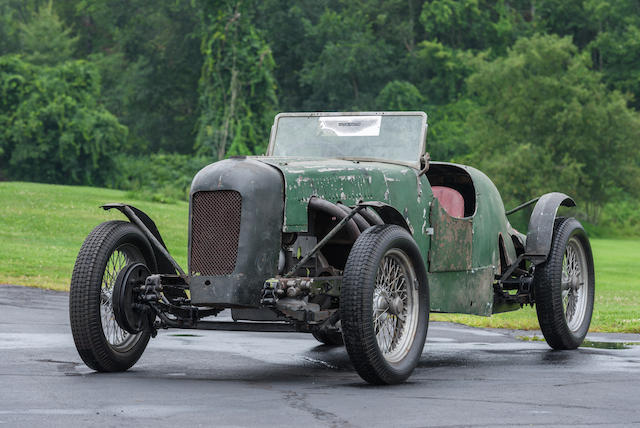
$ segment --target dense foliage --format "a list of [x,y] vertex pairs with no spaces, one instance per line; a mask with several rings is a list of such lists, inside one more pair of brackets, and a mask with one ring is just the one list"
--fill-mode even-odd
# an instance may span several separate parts
[[124,144],[128,130],[118,122],[117,118],[98,103],[101,89],[98,66],[84,60],[74,60],[70,57],[75,41],[62,26],[50,7],[43,7],[29,24],[20,26],[23,56],[7,55],[0,57],[0,158],[9,177],[20,180],[31,180],[58,183],[104,185],[114,169],[113,157]]
[[634,0],[300,0],[147,1],[143,0],[0,0],[0,178],[55,182],[104,184],[151,194],[154,198],[183,197],[193,170],[206,162],[229,156],[264,152],[273,115],[279,111],[339,110],[425,110],[429,115],[428,149],[434,159],[463,161],[487,172],[502,191],[508,206],[546,191],[561,190],[576,196],[590,222],[617,221],[608,206],[618,202],[634,207],[640,185],[640,4]]
[[264,152],[277,102],[276,93],[276,84],[273,74],[275,65],[269,46],[253,23],[253,9],[250,4],[236,1],[227,1],[223,6],[217,5],[212,10],[208,7],[203,10],[203,23],[206,35],[202,38],[201,52],[204,61],[200,81],[200,115],[197,126],[196,149],[199,153],[208,155],[215,159],[222,159],[226,155],[247,155]]
[[611,189],[622,189],[633,193],[640,185],[636,160],[640,137],[640,116],[626,107],[626,98],[616,91],[607,91],[598,74],[589,70],[587,61],[578,51],[569,38],[536,35],[529,39],[518,40],[505,56],[492,61],[480,61],[468,81],[469,92],[475,97],[479,107],[469,116],[471,153],[469,157],[485,171],[502,179],[501,194],[508,200],[525,200],[532,195],[555,189],[562,190],[581,201],[591,219],[597,218],[598,210],[616,194]]

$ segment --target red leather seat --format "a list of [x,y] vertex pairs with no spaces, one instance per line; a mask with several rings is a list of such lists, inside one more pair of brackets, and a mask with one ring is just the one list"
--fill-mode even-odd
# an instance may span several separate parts
[[441,186],[433,186],[432,189],[434,197],[438,199],[440,204],[448,214],[454,217],[464,217],[464,200],[461,194],[457,191],[449,187]]

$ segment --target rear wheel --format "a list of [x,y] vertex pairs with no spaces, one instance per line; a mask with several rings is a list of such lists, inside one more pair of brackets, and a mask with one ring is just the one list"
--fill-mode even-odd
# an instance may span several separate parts
[[341,291],[340,312],[344,341],[352,363],[362,378],[368,382],[376,384],[395,384],[403,381],[411,374],[419,359],[426,339],[429,313],[429,300],[426,274],[419,250],[410,234],[403,228],[393,225],[381,225],[365,230],[354,244],[345,267]]
[[575,218],[567,218],[556,221],[551,249],[547,261],[536,268],[534,276],[534,288],[537,314],[541,330],[549,346],[555,349],[575,349],[581,344],[588,330],[593,312],[595,284],[593,258],[588,238],[580,223]]
[[133,263],[143,263],[151,271],[155,271],[155,260],[152,249],[146,238],[136,226],[128,222],[120,221],[111,221],[100,224],[86,238],[80,250],[74,268],[70,288],[70,323],[75,345],[83,361],[92,369],[105,372],[124,371],[134,365],[145,349],[150,337],[148,330],[132,335],[121,328],[116,321],[113,310],[113,292],[116,279],[122,270]]

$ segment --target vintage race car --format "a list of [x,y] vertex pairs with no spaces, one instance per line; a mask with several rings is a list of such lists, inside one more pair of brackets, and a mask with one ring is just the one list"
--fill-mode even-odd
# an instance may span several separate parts
[[[582,343],[590,323],[594,300],[594,272],[592,254],[586,233],[577,219],[557,216],[558,207],[576,205],[569,195],[549,192],[506,213],[499,192],[488,177],[473,167],[431,161],[426,151],[426,114],[419,112],[379,112],[375,113],[288,113],[276,115],[266,156],[238,157],[215,162],[197,173],[190,190],[188,270],[183,270],[168,252],[156,226],[147,214],[127,204],[107,204],[102,208],[120,210],[129,221],[108,221],[94,228],[81,247],[73,272],[70,294],[70,322],[77,351],[88,366],[98,371],[123,371],[134,365],[158,329],[170,328],[308,332],[325,345],[344,345],[355,369],[365,381],[376,384],[400,383],[412,373],[424,349],[430,311],[487,316],[535,304],[544,339],[554,349],[574,349]],[[535,203],[526,236],[512,228],[506,215]],[[224,311],[232,317],[213,318]]]

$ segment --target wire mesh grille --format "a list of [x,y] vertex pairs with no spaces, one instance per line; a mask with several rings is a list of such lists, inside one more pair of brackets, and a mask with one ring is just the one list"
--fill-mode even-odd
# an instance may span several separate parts
[[235,267],[237,256],[240,227],[242,199],[240,193],[234,191],[223,190],[219,191],[196,192],[192,197],[192,224],[191,257],[190,270],[191,274],[208,275],[222,275],[232,273]]

